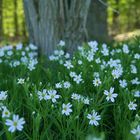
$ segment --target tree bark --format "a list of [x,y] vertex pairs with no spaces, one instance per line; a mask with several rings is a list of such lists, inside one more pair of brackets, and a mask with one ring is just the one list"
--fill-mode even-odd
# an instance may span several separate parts
[[77,47],[86,37],[86,23],[88,11],[90,3],[90,0],[72,0],[74,1],[66,0],[23,0],[24,6],[24,10],[26,19],[27,27],[29,34],[30,41],[39,47],[40,53],[41,54],[46,55],[50,55],[56,47],[57,43],[62,39],[62,40],[66,41],[66,48],[71,54]]
[[26,38],[24,39],[27,40],[27,35],[26,28],[25,19],[23,17],[22,22],[22,36]]
[[15,36],[18,36],[19,31],[18,20],[17,9],[18,7],[17,2],[19,1],[15,0],[14,1],[14,20],[15,32]]
[[[113,35],[117,34],[120,30],[119,25],[119,14],[113,11],[113,25],[112,29],[113,31]],[[116,8],[115,6],[116,11],[120,12],[119,11],[119,0],[115,0],[115,2]]]
[[[109,40],[107,19],[107,7],[104,5],[98,0],[92,0],[90,6],[87,20],[87,24],[88,38],[90,40],[95,40],[100,41],[102,42],[107,41]],[[108,0],[104,0],[105,4],[107,1]]]
[[0,0],[0,40],[2,40],[3,36],[3,0]]

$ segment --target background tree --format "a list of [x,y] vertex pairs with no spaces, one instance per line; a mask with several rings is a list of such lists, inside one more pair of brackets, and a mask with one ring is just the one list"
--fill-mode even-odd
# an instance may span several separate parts
[[[107,32],[106,33],[108,27],[108,32],[109,36],[114,37],[119,34],[129,32],[136,30],[136,34],[140,32],[138,29],[140,28],[140,0],[91,0],[90,11],[88,15],[87,26],[88,31],[84,30],[84,36],[81,38],[87,39],[87,35],[88,36],[90,41],[95,39],[99,40],[106,41],[106,38],[103,38]],[[27,30],[25,30],[25,20],[23,10],[23,0],[0,0],[0,14],[0,18],[2,18],[0,21],[0,36],[4,42],[7,41],[17,42],[20,41],[20,42],[24,41],[24,40],[27,35]],[[72,27],[68,26],[66,30],[66,25],[70,20],[72,16],[67,18],[65,18],[67,14],[65,12],[66,10],[65,5],[69,10],[71,6],[71,3],[74,3],[73,0],[56,0],[59,1],[57,7],[60,7],[60,3],[61,3],[61,7],[65,7],[63,8],[58,10],[54,10],[58,12],[56,21],[59,21],[60,25],[64,25],[60,27],[59,27],[58,31],[60,36],[58,37],[62,39],[68,40],[68,36],[69,35],[73,33],[70,33],[67,35],[61,35],[66,32]],[[35,0],[30,0],[36,2],[37,1],[35,10],[37,10],[36,7],[41,7],[37,5],[40,1]],[[77,36],[72,38],[76,38],[78,36],[79,32],[74,36]],[[72,20],[69,24],[74,25]],[[72,30],[76,29],[77,30],[75,26],[74,26]],[[107,6],[103,6],[102,2],[103,3]],[[76,26],[80,25],[77,22]],[[59,15],[64,15],[64,18],[61,16]],[[115,11],[113,10],[117,11],[119,12],[113,12]],[[76,8],[78,7],[80,6],[76,6]],[[73,15],[75,16],[75,12]],[[78,11],[79,7],[77,10]],[[72,18],[75,19],[77,18]],[[40,23],[39,26],[41,25]],[[30,29],[32,28],[31,26]],[[18,32],[18,37],[17,35]]]
[[114,11],[112,16],[113,20],[113,27],[112,25],[113,32],[114,34],[118,33],[120,27],[119,26],[119,0],[116,0],[114,1],[115,5],[115,9],[117,12]]
[[24,8],[27,26],[29,34],[30,41],[36,45],[39,46],[41,54],[45,54],[49,55],[52,53],[58,42],[61,39],[65,40],[67,48],[70,53],[74,51],[79,44],[86,38],[86,24],[89,6],[90,6],[90,0],[71,0],[73,1],[67,0],[58,0],[54,1],[50,0],[23,0],[24,4]]
[[0,0],[0,41],[2,39],[3,33],[3,0]]
[[[108,36],[108,31],[107,16],[107,7],[102,3],[98,0],[92,0],[90,6],[88,14],[87,23],[88,38],[89,40],[93,40],[94,38],[94,40],[103,41],[107,41],[109,37]],[[107,3],[107,0],[102,1],[105,3]]]
[[[0,14],[2,18],[2,20],[0,20],[0,31],[2,28],[1,37],[3,42],[7,41],[8,39],[8,42],[11,41],[13,42],[14,41],[16,42],[20,40],[21,41],[23,41],[24,35],[26,31],[25,30],[25,24],[24,25],[23,27],[23,22],[25,23],[24,13],[23,12],[23,5],[22,0],[0,0],[0,4],[1,10]],[[2,26],[4,27],[1,27]]]
[[18,5],[16,4],[18,4],[17,0],[14,0],[14,19],[15,31],[15,35],[16,37],[19,33],[18,20],[17,9],[18,11]]

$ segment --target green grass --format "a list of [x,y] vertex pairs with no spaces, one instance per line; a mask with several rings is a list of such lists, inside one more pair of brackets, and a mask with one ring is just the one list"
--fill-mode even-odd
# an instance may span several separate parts
[[[117,44],[116,47],[111,46],[103,49],[102,44],[96,45],[95,41],[88,45],[87,43],[83,44],[83,48],[76,52],[73,57],[69,58],[64,51],[60,49],[64,47],[58,46],[58,50],[51,58],[56,59],[51,61],[46,57],[38,58],[38,64],[34,63],[37,55],[33,55],[33,61],[30,57],[31,53],[35,52],[34,47],[30,45],[19,50],[14,47],[13,49],[0,49],[0,102],[1,114],[3,114],[4,106],[10,111],[11,115],[8,118],[0,116],[0,139],[3,140],[94,140],[94,137],[99,138],[101,140],[135,140],[137,135],[132,134],[130,131],[140,125],[140,101],[140,97],[135,97],[134,94],[135,90],[140,92],[140,58],[134,58],[136,53],[140,55],[139,40],[134,40],[133,45],[128,46],[129,52],[123,50],[123,44]],[[25,120],[22,131],[17,130],[12,133],[8,131],[9,126],[5,124],[7,119],[12,119],[14,114],[18,114],[22,119],[22,116]],[[38,93],[42,93],[43,88],[48,92],[44,95],[49,95],[48,91],[52,90],[56,90],[59,97],[55,102],[47,98],[40,100]],[[98,121],[99,125],[89,124],[90,120],[87,118],[87,114],[91,114],[94,109],[102,119]],[[117,96],[114,102],[110,100],[108,101],[104,92],[109,91],[112,86]],[[69,115],[62,114],[63,109],[62,105],[68,103],[72,105]],[[131,100],[137,106],[135,110],[130,110],[128,106]],[[7,96],[5,100],[1,100],[1,91],[7,91]],[[128,85],[123,88],[120,84],[119,81],[125,79]],[[97,87],[93,82],[98,76],[101,82]],[[120,73],[116,79],[111,72],[115,70]],[[77,93],[80,99],[72,99],[72,93]],[[137,77],[138,79],[138,83],[133,85],[131,81]],[[18,79],[22,78],[25,80],[22,84],[18,84]],[[132,63],[136,68],[136,72],[131,70]],[[70,83],[70,87],[66,87],[66,81]],[[56,87],[56,83],[58,83],[63,87]],[[65,64],[71,59],[69,66]],[[74,77],[69,73],[75,72]],[[21,62],[21,58],[24,56],[24,61]],[[115,60],[112,66],[111,59]],[[84,100],[89,99],[89,104]],[[94,45],[94,49],[90,48]],[[3,51],[5,55],[1,55]],[[110,65],[106,65],[109,61]],[[98,49],[95,53],[96,47]]]

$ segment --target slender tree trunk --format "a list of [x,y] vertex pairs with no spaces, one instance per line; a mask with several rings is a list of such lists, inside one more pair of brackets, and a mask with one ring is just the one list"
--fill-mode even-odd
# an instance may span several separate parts
[[18,5],[17,4],[18,0],[14,0],[14,20],[15,32],[15,36],[18,36],[19,31],[18,22],[18,18],[17,11]]
[[25,22],[25,21],[23,17],[22,26],[22,36],[26,38],[24,39],[27,39],[27,35]]
[[[118,13],[113,11],[113,24],[112,28],[113,32],[114,35],[118,33],[120,31],[119,24],[119,14]],[[115,1],[116,8],[115,8],[119,13],[119,0],[115,0]]]
[[79,44],[80,43],[85,39],[86,35],[86,21],[89,7],[90,3],[90,0],[71,0],[73,1],[67,0],[23,0],[24,4],[24,8],[27,26],[29,34],[30,41],[39,47],[40,53],[44,55],[48,55],[52,54],[52,53],[55,48],[57,44],[61,39],[66,41],[66,49],[71,53],[76,49]]
[[[100,2],[99,0],[92,0],[91,2],[89,11],[88,16],[87,22],[88,38],[90,40],[106,41],[109,39],[108,32],[107,16],[107,7]],[[108,0],[104,0],[105,4],[107,1]]]
[[0,0],[0,40],[2,40],[3,36],[3,0]]
[[135,10],[135,18],[134,27],[132,28],[136,28],[139,29],[140,27],[140,17],[139,19],[140,12],[138,8],[136,9]]

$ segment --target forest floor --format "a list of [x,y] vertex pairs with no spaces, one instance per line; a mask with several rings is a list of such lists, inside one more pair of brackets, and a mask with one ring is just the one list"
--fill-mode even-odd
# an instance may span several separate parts
[[[130,40],[136,37],[136,36],[140,36],[140,29],[136,29],[136,30],[123,33],[115,35],[113,38],[113,40],[118,41],[116,42],[120,42]],[[16,45],[18,43],[23,42],[21,43],[27,42],[28,38],[27,40],[27,37],[20,36],[18,37],[6,37],[1,41],[0,42],[0,47],[1,47],[7,44]]]
[[129,32],[124,33],[116,35],[114,38],[116,41],[123,41],[128,40],[135,37],[136,36],[140,36],[140,29],[139,29]]

